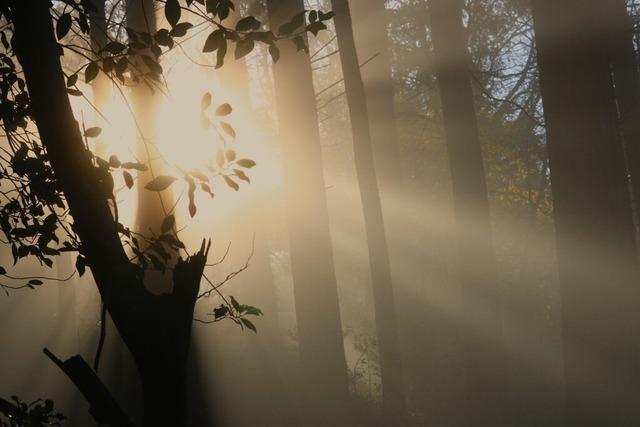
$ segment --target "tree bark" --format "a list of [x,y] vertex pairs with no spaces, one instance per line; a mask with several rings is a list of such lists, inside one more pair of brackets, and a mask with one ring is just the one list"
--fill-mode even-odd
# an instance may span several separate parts
[[637,228],[640,222],[640,74],[638,60],[634,44],[633,23],[627,11],[625,0],[612,0],[605,2],[606,14],[602,18],[607,26],[609,45],[608,51],[614,78],[615,93],[627,165],[632,187],[632,200]]
[[607,425],[630,426],[640,424],[640,379],[637,374],[640,361],[640,328],[638,305],[639,300],[637,262],[627,178],[617,122],[607,42],[603,29],[604,2],[584,2],[577,0],[533,0],[533,11],[551,171],[557,251],[562,303],[562,329],[566,388],[565,421],[566,425],[595,426]]
[[179,260],[174,269],[174,293],[158,296],[152,295],[144,288],[140,270],[130,262],[121,244],[115,223],[106,199],[98,190],[94,167],[84,147],[82,138],[69,101],[47,2],[36,0],[10,0],[10,4],[15,31],[14,40],[15,51],[23,70],[30,98],[32,114],[38,129],[40,138],[56,174],[73,218],[76,231],[82,243],[82,249],[105,304],[119,332],[135,359],[145,392],[145,426],[179,426],[185,423],[185,397],[180,387],[183,382],[194,306],[208,250],[204,243],[199,252],[185,260]]
[[495,258],[492,243],[488,197],[477,122],[469,76],[470,62],[462,19],[462,0],[431,0],[430,5],[432,38],[436,63],[436,75],[439,87],[452,182],[456,235],[457,277],[461,288],[462,300],[462,333],[466,374],[466,395],[464,399],[466,423],[482,426],[495,426],[504,424],[505,380],[505,358],[503,346],[499,298],[500,294],[495,269]]
[[366,96],[354,41],[350,10],[348,0],[332,0],[332,8],[335,13],[334,19],[350,116],[353,140],[355,165],[363,209],[375,308],[375,322],[378,341],[383,392],[382,417],[386,424],[399,426],[407,423],[403,372],[398,343],[398,336],[394,294],[386,236],[373,153]]
[[[303,53],[298,53],[292,43],[283,43],[281,47],[281,58],[273,67],[277,111],[284,164],[286,209],[294,284],[294,295],[296,310],[300,356],[304,381],[308,386],[308,395],[314,409],[311,422],[323,425],[344,425],[343,414],[348,401],[347,371],[335,273],[321,157],[320,140],[311,69],[309,58]],[[271,28],[276,29],[305,8],[302,0],[269,0],[267,4]]]

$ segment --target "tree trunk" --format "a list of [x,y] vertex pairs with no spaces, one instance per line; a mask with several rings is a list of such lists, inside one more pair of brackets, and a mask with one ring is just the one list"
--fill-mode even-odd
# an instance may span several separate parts
[[14,42],[16,54],[23,69],[31,104],[31,109],[39,134],[66,198],[82,248],[104,302],[119,332],[135,359],[145,392],[145,426],[179,426],[185,423],[183,383],[194,306],[208,250],[203,243],[200,251],[186,260],[179,260],[174,269],[174,293],[158,296],[152,295],[144,288],[139,269],[130,262],[121,244],[115,223],[106,199],[97,189],[94,167],[85,152],[82,138],[69,101],[47,2],[36,0],[11,0],[10,4],[15,31]]
[[640,330],[637,261],[627,180],[617,120],[606,39],[603,35],[603,2],[585,2],[577,0],[533,0],[533,11],[551,171],[557,251],[562,302],[562,323],[566,394],[566,426],[640,425],[640,379],[637,374],[640,362]]
[[488,199],[478,128],[469,76],[470,60],[466,45],[465,31],[462,22],[462,0],[431,0],[430,5],[432,38],[436,62],[436,74],[439,86],[452,182],[456,235],[457,276],[462,292],[462,332],[466,370],[465,416],[468,424],[483,426],[502,425],[504,421],[505,381],[505,360],[502,337],[499,298],[499,286],[496,279],[494,251],[493,252]]
[[611,0],[606,2],[607,14],[603,17],[607,26],[609,45],[608,51],[614,78],[616,98],[622,135],[628,170],[631,179],[632,189],[632,201],[635,207],[636,228],[640,222],[640,76],[638,60],[634,45],[633,23],[627,11],[625,0]]
[[[347,371],[335,273],[321,157],[320,140],[311,69],[309,58],[303,53],[298,53],[291,42],[281,44],[281,57],[273,68],[277,110],[284,163],[285,192],[295,299],[299,346],[304,382],[309,385],[308,390],[309,399],[315,408],[311,422],[323,425],[344,425],[343,412],[348,401]],[[275,29],[305,8],[302,0],[269,0],[267,4],[271,27]]]
[[390,264],[381,204],[374,162],[366,97],[354,41],[350,10],[348,0],[332,0],[332,8],[335,13],[334,19],[343,73],[352,129],[355,164],[362,202],[373,290],[375,313],[375,320],[380,356],[380,364],[383,390],[382,417],[387,425],[406,425],[407,417],[404,392],[404,381],[399,349],[395,303]]

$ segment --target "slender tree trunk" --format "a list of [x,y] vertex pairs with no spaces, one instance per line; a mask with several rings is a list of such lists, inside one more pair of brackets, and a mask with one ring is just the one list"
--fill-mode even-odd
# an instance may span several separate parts
[[387,424],[402,425],[407,423],[403,373],[399,350],[395,303],[390,264],[381,204],[374,162],[368,112],[366,98],[354,41],[350,10],[348,0],[332,0],[332,7],[335,14],[334,19],[350,115],[353,139],[355,164],[362,202],[373,290],[375,313],[375,320],[380,358],[383,394],[382,416]]
[[640,362],[640,330],[637,261],[627,180],[616,114],[606,38],[603,33],[603,2],[585,2],[577,0],[533,0],[533,11],[548,142],[562,305],[562,321],[564,364],[566,383],[566,426],[640,425],[640,378],[637,374]]
[[465,32],[462,22],[462,0],[431,0],[430,5],[432,38],[436,60],[436,74],[439,86],[452,181],[456,231],[457,276],[461,287],[462,299],[462,333],[465,352],[466,378],[465,415],[468,423],[481,426],[496,426],[504,423],[505,380],[506,376],[499,301],[500,297],[496,274],[491,232],[488,198],[478,128],[469,76],[470,59],[466,44]]
[[633,201],[635,209],[636,228],[640,222],[640,81],[640,73],[638,60],[634,45],[633,23],[627,11],[625,0],[611,0],[606,2],[607,13],[603,18],[608,28],[609,38],[609,54],[614,78],[616,98],[622,135],[628,170],[631,180]]
[[[310,422],[327,425],[344,425],[343,411],[348,402],[347,372],[330,233],[324,180],[321,159],[320,140],[311,69],[309,58],[303,53],[298,53],[291,42],[281,45],[281,58],[273,67],[277,109],[284,164],[286,203],[294,287],[300,356],[304,381],[315,409]],[[276,28],[304,9],[303,0],[267,0],[271,28]]]
[[37,0],[10,0],[9,4],[15,29],[14,44],[17,57],[22,67],[30,98],[31,109],[40,137],[64,194],[74,221],[74,227],[82,243],[82,249],[102,297],[122,337],[135,359],[143,383],[145,406],[144,426],[179,426],[184,424],[186,418],[183,387],[186,362],[194,306],[208,250],[203,243],[200,251],[185,261],[179,260],[174,269],[174,293],[160,296],[151,295],[144,287],[137,268],[130,262],[121,244],[116,225],[105,197],[97,190],[94,167],[86,154],[79,128],[72,111],[61,66],[48,3]]

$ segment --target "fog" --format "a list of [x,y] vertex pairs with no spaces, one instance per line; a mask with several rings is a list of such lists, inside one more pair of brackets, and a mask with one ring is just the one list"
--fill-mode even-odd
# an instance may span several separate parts
[[[186,345],[185,363],[161,366],[150,383],[143,362],[173,354],[173,325],[148,321],[143,332],[130,333],[118,313],[157,314],[137,299],[111,297],[102,283],[112,283],[109,246],[91,246],[86,225],[99,219],[83,217],[68,180],[60,177],[61,204],[38,201],[34,175],[21,175],[16,158],[21,143],[37,158],[37,145],[53,153],[36,98],[35,77],[19,48],[3,48],[0,59],[13,57],[30,97],[25,126],[12,127],[6,116],[0,141],[1,244],[0,249],[0,399],[52,399],[66,426],[98,425],[83,391],[42,350],[47,348],[63,361],[78,354],[90,365],[134,425],[235,426],[631,426],[640,424],[640,350],[637,237],[640,160],[636,111],[640,102],[638,6],[635,1],[609,0],[586,6],[577,0],[235,0],[227,18],[212,1],[101,0],[91,2],[105,13],[87,12],[91,31],[81,30],[84,2],[53,1],[49,12],[63,52],[59,59],[73,114],[87,149],[105,161],[113,185],[100,201],[123,228],[113,232],[131,263],[138,266],[146,299],[180,294],[180,258],[194,260],[200,247],[207,256],[187,328],[176,347]],[[20,236],[15,230],[44,223],[30,206],[40,204],[57,218],[56,239],[42,244],[38,234]],[[0,32],[20,41],[20,0],[11,0],[0,8]],[[155,35],[154,43],[143,42],[139,58],[131,46],[136,32]],[[105,58],[125,58],[124,72],[105,71]],[[281,27],[304,9],[303,22],[287,34]],[[7,407],[0,405],[0,425],[49,425],[9,422]],[[211,41],[214,31],[224,32],[226,55]],[[191,24],[182,36],[176,28],[174,4],[180,4],[179,22]],[[270,30],[279,36],[268,42],[249,34]],[[64,14],[75,17],[69,31],[59,34]],[[57,82],[55,72],[39,68],[43,81]],[[98,74],[89,78],[88,62],[99,65]],[[93,183],[94,176],[76,176],[72,181]],[[51,97],[53,119],[60,109]],[[187,373],[173,382],[171,371]],[[153,388],[166,399],[149,397]],[[39,253],[48,243],[55,253]]]

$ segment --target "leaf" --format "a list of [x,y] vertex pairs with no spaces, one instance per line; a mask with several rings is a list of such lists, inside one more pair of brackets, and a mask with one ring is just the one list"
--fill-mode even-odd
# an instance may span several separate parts
[[142,55],[142,60],[152,73],[157,74],[162,74],[163,70],[160,64],[148,55]]
[[256,162],[250,159],[242,158],[244,159],[240,159],[235,163],[238,165],[245,168],[251,168],[255,166],[256,166]]
[[248,16],[240,20],[236,25],[236,31],[245,31],[256,30],[260,28],[261,24],[256,18],[252,16]]
[[167,0],[165,6],[165,16],[170,25],[173,27],[177,24],[179,20],[181,15],[181,11],[180,6],[177,0]]
[[201,102],[201,109],[204,110],[208,108],[211,105],[212,101],[212,97],[211,93],[207,92],[203,95]]
[[60,16],[56,25],[56,35],[58,40],[62,39],[69,31],[72,25],[72,18],[70,13],[65,13]]
[[232,138],[236,139],[236,133],[232,126],[229,123],[222,121],[221,120],[220,125],[224,131],[226,133]]
[[215,114],[218,116],[226,116],[230,114],[231,114],[232,110],[231,104],[225,103],[217,107]]
[[88,83],[92,81],[98,74],[99,70],[99,67],[96,62],[93,62],[89,63],[85,71],[85,82]]
[[251,39],[241,39],[236,45],[234,56],[236,60],[242,58],[248,54],[252,51],[255,45],[254,41]]
[[197,208],[194,202],[192,201],[190,201],[188,207],[190,216],[192,219],[195,215],[197,210]]
[[175,223],[175,219],[174,215],[168,215],[163,221],[161,225],[161,230],[163,234],[166,233],[172,229]]
[[109,165],[114,168],[118,168],[121,166],[121,162],[120,161],[116,155],[111,155],[109,159]]
[[6,270],[5,268],[0,266],[0,275],[2,275],[6,274]]
[[44,283],[40,280],[36,279],[32,279],[27,282],[31,285],[35,286],[39,286],[43,284]]
[[240,305],[234,297],[235,296],[230,296],[230,299],[233,307],[236,311],[241,312],[241,307]]
[[219,69],[223,65],[225,56],[228,48],[226,40],[224,40],[220,46],[217,52],[217,62],[215,68],[215,69]]
[[123,176],[125,183],[126,187],[130,189],[133,187],[134,183],[133,177],[132,176],[127,170],[123,171]]
[[82,255],[78,255],[75,265],[80,277],[85,273],[86,267],[86,259]]
[[271,44],[270,46],[269,44],[269,53],[271,56],[273,62],[276,63],[280,58],[280,50],[275,44]]
[[76,89],[68,88],[67,91],[68,94],[74,96],[82,96],[82,92],[81,91]]
[[103,47],[102,51],[106,51],[114,55],[116,55],[120,53],[127,48],[126,47],[126,46],[121,43],[115,41],[111,41]]
[[162,175],[155,178],[151,181],[145,185],[145,189],[152,191],[162,191],[168,188],[172,184],[176,181],[176,177],[170,176]]
[[94,138],[100,135],[102,131],[103,130],[99,127],[89,127],[91,128],[87,128],[84,132],[84,136],[88,138]]
[[212,52],[220,48],[222,44],[225,40],[225,34],[223,30],[219,29],[212,32],[207,38],[203,47],[202,52],[206,53],[208,52]]
[[236,152],[233,150],[227,150],[225,153],[225,154],[227,161],[231,162],[235,160],[236,156]]
[[154,37],[158,44],[165,46],[169,48],[172,48],[174,44],[172,37],[169,34],[168,30],[163,28],[156,32],[155,36]]
[[66,82],[67,87],[71,87],[75,85],[76,84],[78,79],[78,75],[77,74],[73,74],[67,78],[67,84]]
[[188,30],[193,27],[193,24],[186,22],[182,22],[184,23],[179,23],[175,25],[169,33],[171,36],[176,37],[182,37],[186,35]]
[[257,330],[254,324],[249,320],[245,318],[240,318],[240,320],[247,328],[251,330],[255,333],[257,333]]
[[250,178],[246,175],[244,171],[238,169],[234,169],[234,172],[237,177],[242,180],[248,183],[250,183]]
[[227,185],[237,191],[239,190],[239,185],[234,181],[232,179],[225,175],[223,177]]
[[125,169],[134,169],[139,171],[143,171],[143,172],[148,170],[148,167],[144,164],[133,162],[126,162],[122,163],[121,167]]

